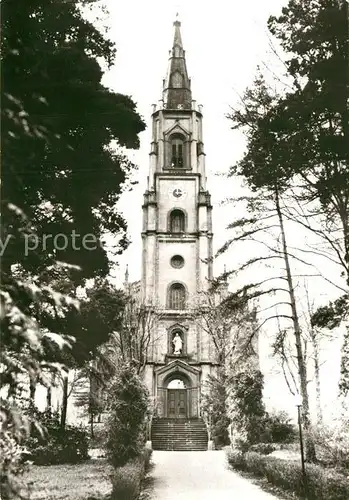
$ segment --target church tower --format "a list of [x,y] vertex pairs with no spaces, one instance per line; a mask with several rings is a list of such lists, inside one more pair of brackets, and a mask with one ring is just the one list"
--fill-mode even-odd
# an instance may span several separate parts
[[202,108],[192,97],[191,82],[188,76],[180,29],[181,24],[177,19],[174,23],[174,39],[170,55],[167,75],[163,82],[162,98],[152,109],[152,138],[147,189],[144,195],[142,239],[143,243],[141,289],[142,304],[155,310],[157,315],[156,325],[153,329],[145,373],[145,380],[156,404],[157,417],[174,418],[194,418],[200,416],[200,389],[204,380],[214,369],[209,340],[198,326],[193,313],[200,299],[200,292],[206,291],[212,278],[212,209],[210,196],[206,184],[205,159],[202,126],[203,119]]

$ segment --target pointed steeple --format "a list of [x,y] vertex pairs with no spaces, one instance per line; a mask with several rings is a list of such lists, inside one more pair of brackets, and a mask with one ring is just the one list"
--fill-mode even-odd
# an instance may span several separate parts
[[124,289],[127,293],[129,290],[129,276],[128,263],[126,266],[124,281]]
[[177,46],[183,49],[183,45],[181,35],[180,29],[181,25],[180,21],[178,19],[178,12],[176,15],[176,20],[173,24],[175,28],[174,37],[173,47]]
[[166,79],[164,81],[163,98],[166,109],[191,109],[191,103],[192,99],[190,85],[190,80],[187,72],[185,56],[180,29],[181,24],[177,17],[174,23],[174,37],[172,50],[170,52],[169,65]]

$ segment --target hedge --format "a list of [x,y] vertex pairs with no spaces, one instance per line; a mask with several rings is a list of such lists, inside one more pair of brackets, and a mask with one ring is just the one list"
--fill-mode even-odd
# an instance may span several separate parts
[[135,500],[140,496],[142,481],[149,467],[152,451],[152,450],[146,448],[139,457],[131,460],[123,466],[121,466],[115,469],[112,480],[113,486],[111,500]]
[[[228,463],[235,469],[249,472],[258,477],[266,478],[270,483],[283,489],[294,493],[300,497],[304,497],[305,493],[302,481],[302,470],[300,462],[294,461],[289,461],[252,452],[245,453],[229,450],[227,454]],[[306,498],[309,500],[347,500],[349,497],[349,478],[332,469],[328,469],[319,465],[311,464],[306,464]]]

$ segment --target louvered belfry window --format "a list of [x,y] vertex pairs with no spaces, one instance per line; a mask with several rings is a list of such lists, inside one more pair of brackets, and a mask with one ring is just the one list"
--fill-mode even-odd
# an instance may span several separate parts
[[175,138],[171,140],[172,151],[171,166],[173,168],[183,168],[184,164],[183,145],[183,140],[179,138]]
[[185,304],[186,294],[184,285],[180,283],[175,283],[171,285],[169,292],[169,308],[172,309],[178,310],[185,309]]

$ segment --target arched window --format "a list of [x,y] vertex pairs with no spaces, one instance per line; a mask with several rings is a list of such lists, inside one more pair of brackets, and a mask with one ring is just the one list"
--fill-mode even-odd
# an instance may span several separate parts
[[180,88],[183,87],[183,76],[177,71],[171,75],[171,81],[172,87],[176,88]]
[[182,137],[178,135],[175,135],[171,137],[171,167],[174,168],[183,168],[184,164],[184,141]]
[[173,233],[177,233],[186,231],[185,230],[185,217],[184,213],[180,210],[179,209],[175,209],[170,213],[169,224],[169,231]]
[[184,285],[180,283],[175,283],[173,284],[172,284],[169,290],[169,309],[173,309],[178,310],[185,309],[185,305],[186,293]]

